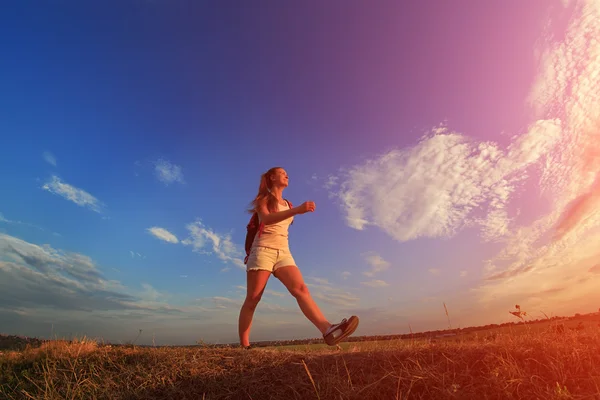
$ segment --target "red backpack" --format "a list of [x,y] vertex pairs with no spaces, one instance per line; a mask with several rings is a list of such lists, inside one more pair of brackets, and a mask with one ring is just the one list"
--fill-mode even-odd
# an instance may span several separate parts
[[[259,220],[258,213],[254,212],[247,226],[247,232],[245,240],[245,246],[246,256],[244,259],[244,264],[247,264],[248,259],[250,254],[253,242],[256,236],[260,237],[262,233],[264,227],[264,223],[259,224]],[[287,203],[290,209],[293,207],[291,201],[284,199]]]

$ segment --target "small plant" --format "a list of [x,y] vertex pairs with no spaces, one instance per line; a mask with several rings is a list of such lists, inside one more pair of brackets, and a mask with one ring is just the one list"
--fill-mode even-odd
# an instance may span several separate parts
[[527,316],[527,313],[524,311],[522,311],[520,305],[516,304],[518,305],[515,305],[516,311],[509,311],[509,313],[524,321],[524,316]]
[[449,329],[452,329],[450,320],[448,310],[446,305],[445,302],[443,303],[444,307],[446,316],[447,316]]
[[139,332],[135,339],[133,340],[132,345],[134,345],[137,339],[141,336],[142,332],[142,329],[139,329]]

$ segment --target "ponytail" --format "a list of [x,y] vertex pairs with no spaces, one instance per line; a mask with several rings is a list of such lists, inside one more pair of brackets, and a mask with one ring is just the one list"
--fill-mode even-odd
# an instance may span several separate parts
[[273,167],[266,172],[261,175],[261,177],[257,194],[253,200],[250,204],[250,207],[246,210],[251,214],[257,211],[259,205],[266,201],[267,203],[267,209],[271,212],[275,212],[277,209],[277,198],[273,196],[270,190],[270,178],[274,172],[275,172],[281,167]]

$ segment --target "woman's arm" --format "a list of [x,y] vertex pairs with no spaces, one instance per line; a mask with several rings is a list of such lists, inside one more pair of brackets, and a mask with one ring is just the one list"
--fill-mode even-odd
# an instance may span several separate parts
[[275,224],[284,220],[292,217],[299,214],[303,214],[307,212],[313,212],[315,208],[314,202],[308,201],[296,207],[287,210],[275,212],[270,212],[267,208],[266,201],[262,201],[257,208],[260,219],[265,225]]

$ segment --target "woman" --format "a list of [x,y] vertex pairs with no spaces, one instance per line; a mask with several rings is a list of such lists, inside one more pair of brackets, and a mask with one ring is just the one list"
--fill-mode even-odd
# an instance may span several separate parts
[[319,329],[328,345],[335,345],[353,333],[356,329],[359,322],[358,317],[352,316],[348,319],[343,319],[340,323],[332,324],[326,319],[313,299],[293,258],[289,248],[288,237],[288,229],[295,215],[315,211],[315,202],[309,201],[291,209],[288,203],[283,197],[283,191],[288,185],[289,179],[285,169],[275,166],[262,175],[257,196],[252,202],[251,213],[258,212],[259,221],[264,225],[254,239],[247,263],[247,295],[239,316],[239,335],[242,348],[249,348],[249,334],[255,309],[262,296],[268,280],[272,274],[281,281],[288,290],[296,299],[300,308],[306,317]]

